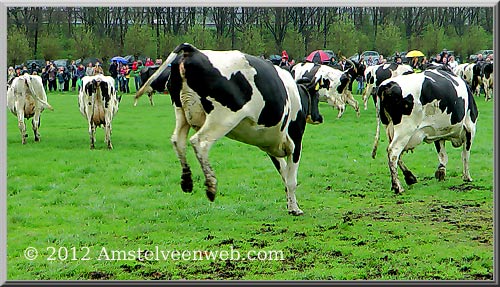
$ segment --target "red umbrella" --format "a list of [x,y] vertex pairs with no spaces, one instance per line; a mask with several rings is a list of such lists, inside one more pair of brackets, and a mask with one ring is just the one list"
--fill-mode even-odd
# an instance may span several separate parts
[[322,50],[316,50],[309,54],[309,56],[307,56],[306,61],[316,63],[328,62],[330,60],[330,56]]

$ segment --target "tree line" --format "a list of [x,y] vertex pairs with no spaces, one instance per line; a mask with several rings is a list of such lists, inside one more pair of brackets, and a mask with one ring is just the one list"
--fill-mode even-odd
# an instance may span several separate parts
[[367,50],[376,50],[387,56],[399,51],[410,49],[419,49],[429,56],[445,48],[465,57],[480,49],[491,49],[493,45],[493,9],[489,7],[404,7],[399,8],[385,7],[9,7],[8,12],[8,64],[20,63],[28,59],[45,59],[99,57],[106,59],[118,55],[141,55],[160,58],[165,58],[176,45],[182,42],[190,42],[201,49],[237,49],[253,55],[265,55],[278,54],[285,49],[292,58],[301,59],[308,53],[317,49],[329,49],[340,55],[348,56]]

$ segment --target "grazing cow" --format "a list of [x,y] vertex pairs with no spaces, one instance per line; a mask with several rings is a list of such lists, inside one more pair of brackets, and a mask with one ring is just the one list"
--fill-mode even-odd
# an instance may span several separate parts
[[485,95],[485,100],[487,101],[491,99],[493,94],[493,85],[494,81],[493,68],[493,62],[487,62],[483,65],[482,70],[482,82],[484,87]]
[[389,167],[392,179],[392,188],[397,194],[404,191],[398,178],[397,165],[402,169],[407,185],[413,184],[418,180],[404,164],[402,158],[402,152],[412,150],[423,141],[427,143],[434,142],[438,153],[439,165],[435,175],[438,180],[444,180],[446,172],[447,156],[445,149],[445,141],[449,139],[454,147],[462,146],[463,177],[464,181],[472,181],[469,170],[470,149],[476,132],[476,124],[478,113],[475,101],[469,86],[460,78],[449,71],[441,69],[431,69],[417,74],[405,75],[386,80],[379,86],[377,93],[377,131],[372,156],[375,157],[378,142],[380,121],[385,125],[389,143],[387,150]]
[[90,149],[95,149],[95,133],[96,127],[102,126],[105,131],[105,141],[109,150],[113,148],[111,141],[112,120],[118,109],[118,107],[121,97],[117,97],[113,78],[108,76],[104,76],[101,74],[94,76],[86,76],[82,78],[82,84],[80,87],[78,101],[80,112],[87,120],[89,129],[90,141]]
[[211,147],[219,139],[225,136],[244,143],[256,146],[267,153],[278,170],[285,184],[288,212],[294,215],[304,214],[298,207],[295,195],[297,184],[297,173],[302,147],[302,138],[306,123],[320,124],[323,120],[318,110],[318,95],[314,84],[308,83],[307,87],[294,81],[290,73],[259,58],[236,51],[223,51],[199,50],[190,44],[185,43],[176,47],[156,73],[144,85],[149,85],[161,75],[170,63],[171,71],[167,86],[175,108],[176,126],[171,140],[181,164],[182,168],[181,187],[184,192],[191,192],[193,187],[191,171],[186,159],[186,143],[189,129],[194,128],[196,132],[189,140],[201,165],[205,178],[206,193],[209,200],[215,200],[217,185],[216,176],[209,163],[208,154]]
[[145,85],[148,79],[158,70],[159,66],[149,66],[143,68],[140,72],[141,81],[142,85],[140,89],[136,93],[134,100],[134,106],[136,106],[139,98],[145,93],[147,93],[150,101],[151,106],[154,106],[152,95],[156,92],[164,92],[166,83],[170,74],[170,67],[167,67],[163,73],[154,81],[149,85]]
[[312,63],[302,63],[294,66],[291,72],[296,81],[302,78],[308,78],[318,84],[320,89],[318,91],[320,101],[326,102],[331,106],[339,110],[337,118],[341,118],[345,110],[345,104],[347,103],[354,108],[359,117],[359,109],[358,102],[353,98],[351,94],[346,93],[346,89],[349,82],[349,76],[347,72],[342,72],[329,66]]
[[47,101],[47,97],[43,86],[41,76],[25,74],[21,76],[13,78],[7,90],[7,103],[8,107],[13,114],[17,116],[18,120],[18,126],[21,134],[22,144],[26,144],[26,139],[28,136],[26,132],[26,126],[24,122],[25,119],[33,118],[32,121],[32,125],[35,143],[40,141],[39,127],[40,127],[41,114],[45,108],[53,110],[52,106]]
[[[364,75],[366,83],[366,87],[363,93],[362,97],[364,104],[364,109],[367,110],[368,96],[376,94],[376,89],[384,80],[395,77],[401,75],[414,73],[411,66],[404,64],[389,63],[391,64],[382,64],[373,66],[369,66],[365,71]],[[374,100],[377,99],[373,96]]]

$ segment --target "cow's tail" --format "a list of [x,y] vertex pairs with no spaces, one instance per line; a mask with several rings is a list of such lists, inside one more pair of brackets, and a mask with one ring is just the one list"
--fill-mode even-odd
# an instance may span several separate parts
[[177,57],[179,52],[184,51],[185,53],[189,53],[193,52],[198,51],[198,49],[192,45],[188,43],[185,43],[178,45],[170,54],[165,61],[158,69],[146,82],[139,90],[136,94],[136,98],[137,98],[143,95],[151,85],[151,83],[159,77],[168,67],[176,58]]
[[380,135],[380,125],[381,121],[380,116],[380,100],[376,94],[375,97],[376,101],[375,105],[376,115],[376,120],[377,124],[374,142],[372,152],[372,158],[375,159],[377,151]]
[[[34,100],[39,102],[43,107],[48,109],[52,111],[54,111],[54,108],[46,101],[42,99],[37,95],[40,94],[36,92],[35,89],[34,85],[33,85],[31,76],[27,75],[24,75],[23,78],[26,85],[30,91],[30,93]],[[42,89],[44,88],[42,87],[41,87]]]

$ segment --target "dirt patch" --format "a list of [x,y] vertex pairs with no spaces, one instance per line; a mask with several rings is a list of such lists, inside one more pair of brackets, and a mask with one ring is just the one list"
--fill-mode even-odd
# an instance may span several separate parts
[[472,183],[468,182],[465,182],[459,185],[456,185],[449,187],[449,191],[450,190],[458,192],[468,192],[474,190],[487,190],[489,189],[483,186],[476,185]]
[[91,280],[107,280],[111,279],[112,276],[113,275],[108,273],[99,271],[93,271],[87,274],[87,278]]

